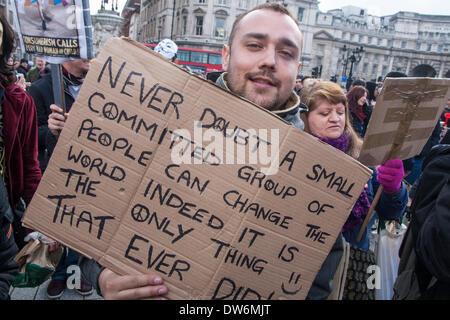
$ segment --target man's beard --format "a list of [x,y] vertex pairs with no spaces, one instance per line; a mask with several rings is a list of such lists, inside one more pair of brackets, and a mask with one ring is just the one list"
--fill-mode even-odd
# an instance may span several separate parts
[[271,81],[275,88],[279,88],[282,83],[269,72],[265,71],[260,72],[249,72],[244,75],[245,80],[241,87],[236,87],[235,84],[238,81],[234,81],[232,74],[228,73],[227,78],[227,84],[230,90],[234,93],[266,109],[271,111],[278,110],[284,103],[284,101],[281,101],[280,93],[278,90],[275,96],[271,97],[264,97],[263,94],[266,89],[262,88],[255,88],[248,93],[247,90],[246,84],[250,83],[251,79],[255,78],[257,76],[262,76],[267,78]]

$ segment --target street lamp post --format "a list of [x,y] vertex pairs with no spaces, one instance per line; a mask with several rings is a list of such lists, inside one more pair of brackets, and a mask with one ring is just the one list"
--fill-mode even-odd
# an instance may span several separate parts
[[346,76],[347,72],[347,66],[350,52],[345,44],[342,50],[343,50],[342,57],[343,71],[342,76]]
[[354,49],[347,48],[344,44],[343,51],[343,56],[342,56],[344,68],[343,75],[346,76],[348,63],[350,62],[350,68],[349,75],[348,75],[346,88],[348,90],[350,86],[353,81],[352,77],[353,73],[353,65],[359,63],[362,57],[362,52],[363,54],[364,50],[363,46],[358,47]]
[[157,29],[158,27],[158,44],[160,42],[162,27],[162,25],[158,25]]
[[175,16],[175,12],[176,0],[173,0],[173,5],[172,20],[171,33],[170,38],[172,41],[173,36],[174,22]]

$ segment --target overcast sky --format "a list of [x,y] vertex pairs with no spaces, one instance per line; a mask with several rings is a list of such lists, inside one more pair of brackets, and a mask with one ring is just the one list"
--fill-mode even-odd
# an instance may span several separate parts
[[[319,0],[319,9],[325,12],[331,9],[340,8],[347,5],[353,5],[367,9],[369,14],[380,16],[389,15],[401,11],[408,11],[426,14],[450,15],[450,0]],[[91,14],[96,14],[100,7],[101,0],[90,0]],[[119,0],[118,3],[119,13],[122,10],[127,0]],[[112,0],[109,0],[105,7],[110,10]]]
[[450,15],[450,0],[373,0],[319,0],[319,9],[325,12],[331,9],[340,8],[347,5],[352,5],[367,9],[369,14],[380,16],[390,15],[402,11],[409,11],[424,14],[446,15]]

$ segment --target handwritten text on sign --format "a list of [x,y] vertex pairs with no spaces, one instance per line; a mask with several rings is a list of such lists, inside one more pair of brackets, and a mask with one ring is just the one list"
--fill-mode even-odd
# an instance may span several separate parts
[[[69,117],[44,177],[25,217],[25,223],[88,256],[120,274],[153,273],[161,275],[169,286],[168,298],[183,299],[305,299],[313,280],[336,238],[370,174],[369,170],[349,157],[273,116],[266,111],[178,68],[137,44],[124,40],[114,39],[109,42],[92,67]],[[263,147],[276,160],[276,175],[264,169],[274,164],[248,161],[254,152],[260,160]],[[244,162],[239,155],[239,147],[244,149]],[[266,129],[276,130],[276,135],[264,133]],[[174,161],[174,155],[182,157],[182,161]]]

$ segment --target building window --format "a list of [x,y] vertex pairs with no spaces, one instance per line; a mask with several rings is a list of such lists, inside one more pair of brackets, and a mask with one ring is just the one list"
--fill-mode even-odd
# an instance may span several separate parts
[[393,40],[388,40],[387,46],[390,47],[392,47],[393,43]]
[[401,48],[404,49],[406,48],[406,43],[407,45],[406,41],[402,41],[401,44]]
[[239,3],[239,8],[246,9],[247,9],[248,5],[248,1],[246,0],[240,0]]
[[219,54],[215,54],[209,53],[209,64],[221,65],[222,63],[222,56]]
[[187,16],[183,16],[182,19],[182,35],[185,35],[187,30]]
[[322,58],[321,57],[317,57],[317,64],[315,65],[320,66],[322,65]]
[[302,22],[304,13],[304,8],[300,7],[298,9],[298,14],[297,18],[298,22]]
[[431,51],[431,49],[432,45],[430,44],[428,44],[427,49],[427,51]]
[[367,43],[370,44],[372,43],[372,37],[368,37]]
[[439,53],[442,53],[443,49],[443,45],[438,45],[437,50]]
[[362,71],[364,74],[367,73],[368,65],[368,63],[364,63],[363,66],[363,70]]
[[198,0],[199,5],[200,4],[204,4],[208,2],[205,0]]
[[219,6],[220,5],[226,5],[227,4],[227,0],[217,0]]
[[203,33],[203,16],[197,16],[196,19],[195,31],[195,35],[202,35]]
[[372,68],[372,74],[376,75],[377,73],[378,65],[376,64],[374,64]]
[[178,50],[177,55],[177,59],[180,61],[190,61],[190,52],[185,50]]
[[191,62],[200,63],[208,63],[208,53],[206,52],[196,52],[192,51],[191,54]]
[[317,49],[319,54],[323,54],[324,53],[324,49],[325,45],[323,44],[318,44]]
[[382,39],[378,38],[377,42],[378,43],[376,44],[380,46],[382,43]]
[[215,37],[219,37],[224,38],[225,36],[225,18],[220,17],[216,17],[216,18]]
[[421,48],[421,43],[416,43],[416,50],[420,50]]

